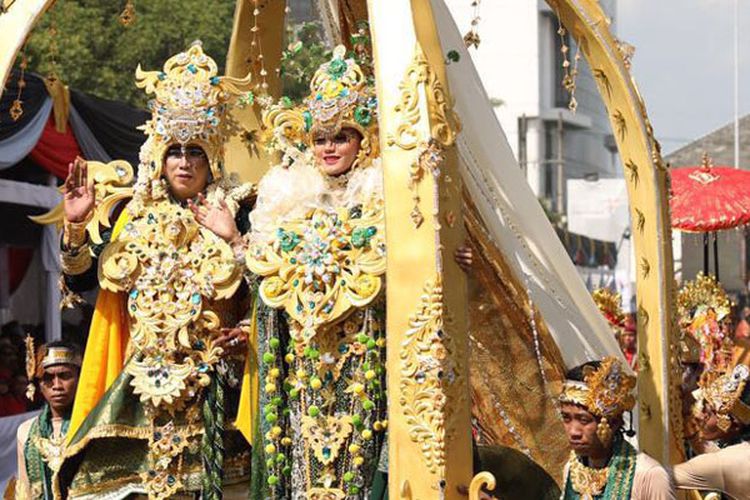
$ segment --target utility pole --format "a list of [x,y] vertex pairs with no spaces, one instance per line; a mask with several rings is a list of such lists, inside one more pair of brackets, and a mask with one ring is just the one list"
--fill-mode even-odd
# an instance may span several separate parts
[[563,145],[563,121],[562,114],[561,111],[558,115],[557,126],[557,174],[556,210],[561,216],[564,212],[564,189],[565,185],[564,172]]
[[523,113],[519,119],[518,129],[519,139],[518,159],[520,168],[525,175],[528,167],[527,164],[528,160],[527,159],[527,134],[528,120],[526,115]]

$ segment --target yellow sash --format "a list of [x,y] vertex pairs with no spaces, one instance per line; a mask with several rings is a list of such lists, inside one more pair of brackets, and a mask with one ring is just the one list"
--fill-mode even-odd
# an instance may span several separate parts
[[[107,390],[120,374],[124,365],[129,339],[128,319],[126,309],[126,295],[100,289],[97,300],[87,342],[67,438],[69,443],[88,415],[98,403]],[[248,343],[248,354],[245,364],[236,427],[250,443],[252,438],[253,419],[257,412],[257,394],[258,387],[256,359],[255,355],[257,342],[256,311],[255,306],[253,312],[250,337]],[[129,212],[125,209],[118,219],[113,229],[111,241],[115,240],[123,228],[130,220]]]

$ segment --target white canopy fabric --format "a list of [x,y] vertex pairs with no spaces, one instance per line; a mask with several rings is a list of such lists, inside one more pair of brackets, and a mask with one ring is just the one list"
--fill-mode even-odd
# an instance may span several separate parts
[[462,178],[495,244],[501,251],[519,283],[526,285],[531,300],[539,310],[549,331],[559,348],[567,369],[607,356],[623,357],[608,325],[598,310],[563,246],[524,177],[493,110],[470,55],[448,9],[443,0],[431,0],[444,52],[456,50],[461,57],[446,66],[451,94],[455,101],[454,108],[462,122],[462,131],[457,140]]

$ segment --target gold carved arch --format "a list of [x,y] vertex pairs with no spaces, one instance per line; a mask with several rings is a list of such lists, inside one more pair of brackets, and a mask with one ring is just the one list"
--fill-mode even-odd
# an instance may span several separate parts
[[639,411],[639,440],[641,449],[664,464],[683,461],[681,405],[679,395],[680,372],[677,357],[677,342],[674,319],[675,290],[668,196],[668,170],[662,159],[659,144],[654,137],[643,100],[629,71],[628,55],[609,29],[610,21],[596,0],[547,0],[577,44],[588,62],[610,119],[623,166],[628,192],[637,267],[637,307],[640,369],[638,376]]

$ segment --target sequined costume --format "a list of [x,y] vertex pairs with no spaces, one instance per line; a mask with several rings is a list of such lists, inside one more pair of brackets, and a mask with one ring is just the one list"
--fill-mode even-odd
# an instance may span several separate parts
[[[136,183],[127,163],[89,164],[96,184],[97,209],[92,219],[81,225],[66,224],[62,258],[67,288],[76,291],[98,283],[100,290],[86,350],[74,408],[66,457],[55,482],[56,492],[74,498],[120,498],[135,493],[158,499],[178,495],[220,498],[227,485],[248,482],[250,457],[249,445],[239,431],[250,436],[247,412],[235,423],[240,386],[246,359],[226,356],[216,342],[222,327],[241,327],[249,332],[251,302],[243,281],[242,252],[197,222],[191,210],[171,195],[161,170],[169,146],[200,146],[208,160],[211,176],[203,193],[210,204],[225,203],[235,216],[240,233],[248,229],[247,215],[253,189],[224,175],[223,148],[235,125],[228,111],[244,96],[241,89],[248,81],[217,76],[216,64],[197,43],[166,61],[162,71],[136,71],[137,85],[155,96],[151,103],[152,117],[144,126],[147,139],[141,150]],[[109,218],[112,209],[126,204],[113,227]]]
[[637,451],[625,440],[621,432],[614,432],[610,425],[613,420],[621,418],[623,412],[633,409],[635,401],[632,392],[635,387],[635,377],[627,373],[619,360],[609,357],[604,359],[598,367],[585,366],[583,380],[566,380],[560,399],[561,404],[573,404],[584,408],[598,419],[597,434],[601,442],[611,446],[611,455],[606,465],[600,468],[589,466],[586,457],[579,457],[573,450],[564,469],[563,500],[627,499],[634,500],[673,500],[675,496],[669,475],[659,463],[645,454]]
[[[265,489],[261,497],[320,499],[367,498],[377,469],[385,469],[386,392],[385,387],[385,301],[383,296],[385,255],[382,171],[377,155],[376,99],[360,67],[338,47],[331,61],[321,66],[311,82],[311,95],[300,108],[279,105],[266,113],[265,122],[273,134],[270,143],[284,153],[282,164],[273,168],[259,184],[257,204],[250,217],[252,224],[246,260],[249,270],[262,278],[259,285],[258,339],[261,419],[257,433],[258,467],[252,468],[257,487]],[[361,136],[360,149],[351,170],[337,177],[329,177],[316,166],[311,147],[313,137],[333,137],[342,129],[356,129]]]

